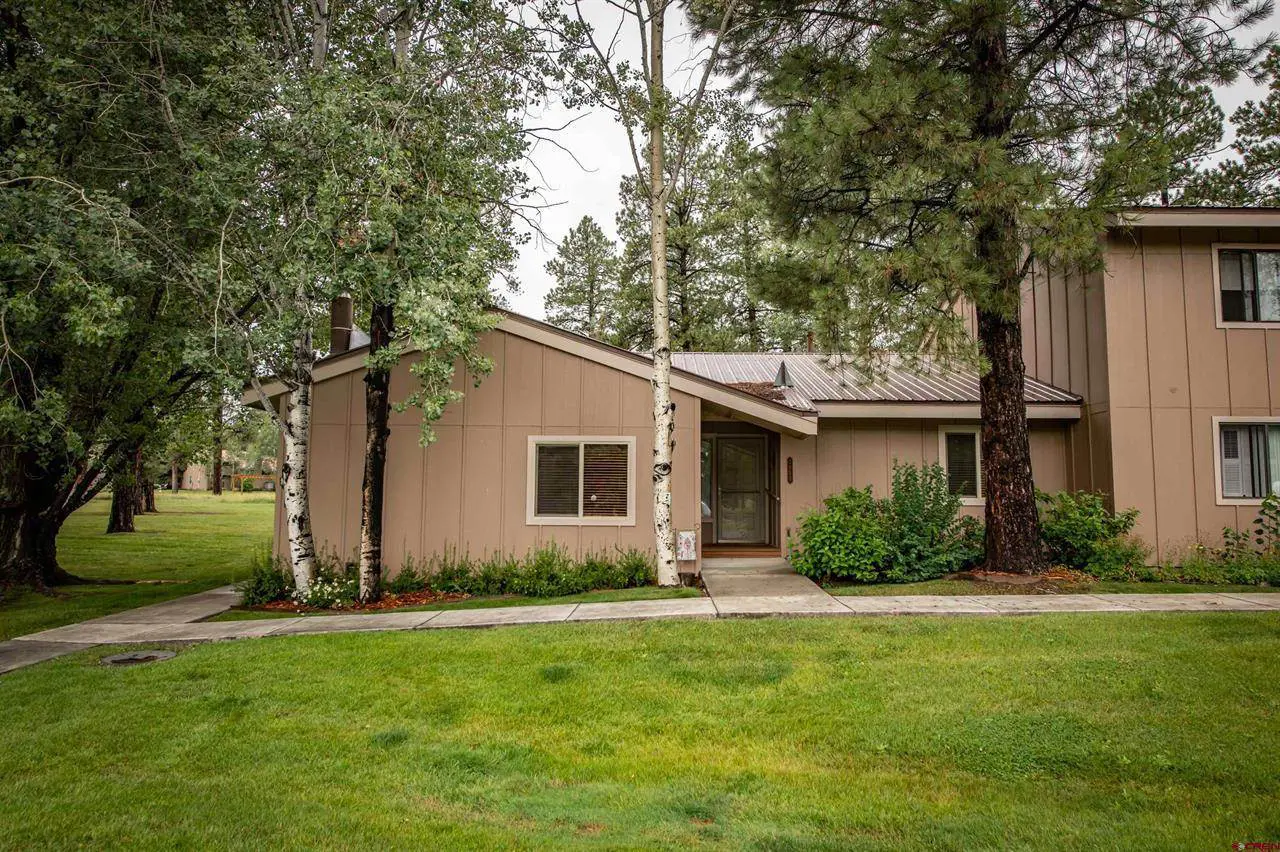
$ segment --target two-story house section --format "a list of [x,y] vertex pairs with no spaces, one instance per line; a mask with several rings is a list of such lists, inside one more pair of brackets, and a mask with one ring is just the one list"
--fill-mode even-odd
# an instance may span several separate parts
[[1156,558],[1169,561],[1191,542],[1218,543],[1223,526],[1247,528],[1266,494],[1280,492],[1280,209],[1139,208],[1126,213],[1105,236],[1105,270],[1085,275],[1038,270],[1024,286],[1024,353],[1028,375],[1082,396],[1082,417],[1068,429],[1073,488],[1107,491],[1118,508],[1136,507],[1141,512],[1137,532],[1157,549]]

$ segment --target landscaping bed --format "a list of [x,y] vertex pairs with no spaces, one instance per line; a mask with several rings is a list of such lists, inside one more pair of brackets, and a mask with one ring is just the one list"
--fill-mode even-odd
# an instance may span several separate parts
[[515,595],[478,596],[429,593],[423,597],[430,600],[425,603],[411,603],[415,595],[388,596],[398,603],[394,606],[362,607],[358,605],[342,609],[306,608],[284,601],[262,606],[235,607],[208,620],[213,621],[228,621],[267,618],[287,618],[299,616],[318,617],[341,615],[375,614],[392,611],[471,609],[580,603],[595,603],[699,597],[704,593],[698,588],[641,586],[624,589],[593,590],[576,594],[551,597],[534,597]]
[[1167,564],[1149,565],[1150,549],[1132,534],[1138,518],[1138,510],[1111,511],[1103,494],[1087,492],[1038,493],[1043,562],[1052,568],[1036,575],[1001,573],[1001,566],[986,569],[982,524],[975,518],[960,515],[960,499],[951,493],[945,472],[937,464],[920,467],[895,463],[889,496],[876,499],[869,488],[851,488],[825,498],[822,505],[799,516],[796,536],[788,542],[789,558],[796,571],[830,588],[857,589],[861,584],[878,588],[881,594],[909,594],[891,588],[940,584],[932,594],[1021,594],[1099,591],[1170,591],[1186,585],[1195,591],[1280,587],[1280,498],[1273,494],[1263,501],[1250,528],[1223,528],[1221,546],[1192,545]]

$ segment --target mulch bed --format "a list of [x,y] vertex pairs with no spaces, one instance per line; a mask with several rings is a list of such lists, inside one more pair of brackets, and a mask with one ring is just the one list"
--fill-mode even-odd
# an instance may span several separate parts
[[450,603],[469,599],[471,595],[459,593],[442,593],[431,591],[420,591],[401,594],[386,594],[378,601],[368,604],[355,603],[351,606],[338,609],[324,608],[302,605],[290,600],[275,601],[262,605],[241,608],[247,610],[281,612],[362,612],[393,610],[410,607],[442,603]]
[[1080,585],[1096,582],[1096,578],[1086,573],[1060,566],[1056,566],[1043,573],[1031,575],[1001,572],[983,572],[979,571],[967,572],[952,575],[947,579],[956,579],[969,580],[979,584],[982,591],[990,593],[1049,594],[1060,593],[1062,585]]

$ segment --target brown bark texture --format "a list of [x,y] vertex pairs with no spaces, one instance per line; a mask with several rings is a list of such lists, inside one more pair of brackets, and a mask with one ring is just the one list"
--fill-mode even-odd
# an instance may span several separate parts
[[[361,509],[361,534],[359,572],[359,597],[362,602],[371,602],[379,596],[382,571],[382,530],[387,442],[389,435],[389,400],[390,370],[386,368],[372,368],[366,371],[366,440]],[[374,303],[371,312],[370,335],[370,356],[373,360],[390,344],[394,329],[394,305],[387,303]]]

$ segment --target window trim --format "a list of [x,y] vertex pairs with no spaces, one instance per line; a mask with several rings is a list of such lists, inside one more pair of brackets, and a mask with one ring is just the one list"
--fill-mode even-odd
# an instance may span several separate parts
[[[526,504],[526,526],[596,526],[619,527],[636,525],[636,437],[615,435],[529,435],[527,447]],[[626,492],[627,493],[627,515],[607,517],[587,516],[582,515],[582,478],[584,473],[581,461],[582,444],[620,444],[626,446],[628,455]],[[539,445],[575,445],[579,447],[579,467],[578,474],[579,512],[577,516],[540,516],[536,514],[537,449]]]
[[977,492],[978,496],[974,497],[958,495],[962,506],[985,506],[986,502],[982,466],[981,425],[943,425],[938,427],[938,438],[939,446],[938,459],[945,473],[947,472],[947,460],[946,439],[948,434],[974,434],[976,454]]
[[1227,321],[1223,320],[1220,259],[1219,255],[1222,250],[1241,250],[1280,251],[1280,243],[1215,242],[1211,244],[1212,264],[1213,297],[1215,312],[1216,327],[1220,329],[1280,329],[1280,321]]
[[1213,416],[1212,421],[1212,430],[1214,465],[1214,476],[1216,504],[1220,506],[1260,506],[1265,498],[1239,498],[1223,496],[1221,432],[1221,426],[1234,424],[1249,425],[1280,425],[1280,416],[1242,415],[1231,415],[1229,416]]

